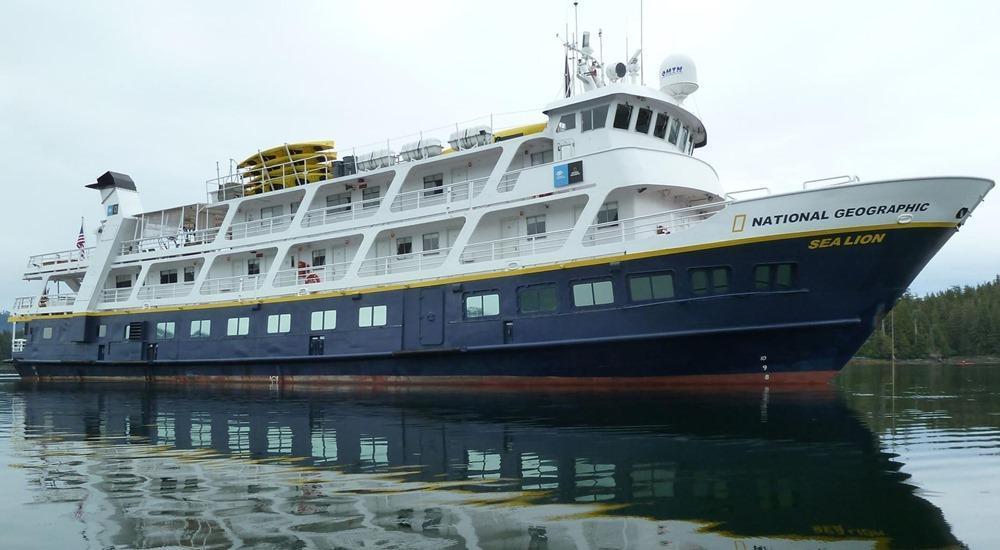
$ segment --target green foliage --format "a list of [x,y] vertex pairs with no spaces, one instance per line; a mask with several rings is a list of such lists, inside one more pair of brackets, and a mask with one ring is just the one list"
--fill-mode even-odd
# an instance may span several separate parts
[[894,331],[896,355],[897,359],[913,359],[958,356],[1000,356],[1000,275],[993,280],[976,286],[956,287],[919,298],[907,292],[896,304],[891,315],[886,315],[867,342],[862,346],[857,355],[865,357],[887,359],[891,358],[891,339]]

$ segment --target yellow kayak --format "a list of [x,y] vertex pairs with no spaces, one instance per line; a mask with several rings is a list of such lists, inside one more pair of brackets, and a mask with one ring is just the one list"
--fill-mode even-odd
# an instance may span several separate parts
[[238,164],[239,169],[263,164],[268,165],[278,164],[299,158],[306,158],[322,152],[330,154],[332,160],[336,158],[336,153],[332,150],[335,145],[333,140],[316,141],[285,144],[254,153]]
[[255,178],[265,175],[268,177],[278,177],[299,174],[317,172],[332,171],[332,169],[325,159],[314,155],[309,158],[293,161],[275,166],[263,167],[265,166],[257,166],[246,169],[240,175],[245,178]]
[[494,141],[499,142],[508,139],[541,132],[545,129],[546,123],[543,122],[516,127],[498,131],[494,133]]
[[293,174],[284,176],[265,178],[256,178],[248,180],[244,183],[245,189],[252,187],[260,187],[264,190],[281,189],[314,182],[322,181],[331,177],[324,173],[311,173],[307,174]]

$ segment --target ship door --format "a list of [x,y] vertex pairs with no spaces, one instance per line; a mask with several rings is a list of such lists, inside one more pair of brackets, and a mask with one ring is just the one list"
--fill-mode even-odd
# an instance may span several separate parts
[[314,335],[310,336],[309,347],[309,355],[314,356],[319,356],[324,355],[325,349],[325,336],[321,335]]
[[575,156],[575,144],[573,140],[565,140],[557,142],[556,146],[558,153],[558,160],[562,160],[571,158]]
[[105,358],[105,344],[99,344],[98,347],[97,356],[97,360],[102,362]]
[[426,288],[420,290],[420,306],[419,341],[421,345],[443,345],[444,319],[443,311],[444,293],[443,288]]
[[154,361],[157,359],[158,343],[147,343],[145,347],[145,359],[148,361]]

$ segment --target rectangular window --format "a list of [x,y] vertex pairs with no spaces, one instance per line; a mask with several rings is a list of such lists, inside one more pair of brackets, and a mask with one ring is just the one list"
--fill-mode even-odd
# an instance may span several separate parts
[[227,324],[227,336],[238,336],[247,335],[249,332],[249,317],[241,317],[237,318],[229,318]]
[[668,272],[655,274],[639,275],[629,277],[629,289],[631,300],[635,302],[654,300],[669,299],[675,297],[673,279],[673,274]]
[[160,285],[170,284],[178,283],[178,273],[176,269],[170,269],[166,270],[160,270]]
[[531,153],[530,158],[530,165],[533,166],[549,163],[553,162],[553,152],[554,151],[550,150],[543,151]]
[[250,258],[247,263],[247,275],[260,275],[260,258]]
[[562,116],[559,121],[556,131],[559,132],[575,129],[576,125],[576,113],[570,113]]
[[431,175],[423,177],[423,181],[424,197],[429,196],[438,195],[443,193],[443,173]]
[[597,217],[597,224],[611,224],[618,221],[618,201],[611,201],[603,204],[599,210]]
[[107,333],[107,325],[99,325],[97,335],[100,339],[106,337]]
[[465,296],[465,317],[469,319],[496,316],[500,314],[499,298],[499,294],[495,293]]
[[530,216],[526,218],[527,235],[538,235],[546,233],[546,224],[545,215],[538,215],[536,216]]
[[730,267],[714,267],[710,268],[690,269],[690,276],[692,292],[695,296],[700,296],[714,294],[723,294],[729,292]]
[[126,274],[124,275],[116,275],[115,284],[115,288],[130,288],[132,285],[132,275]]
[[276,314],[274,315],[269,315],[267,319],[267,333],[271,334],[282,333],[286,333],[290,332],[291,314]]
[[314,311],[311,315],[311,320],[310,329],[314,331],[325,330],[334,330],[336,327],[336,310],[326,310],[322,311]]
[[328,195],[326,198],[327,208],[336,207],[342,207],[340,208],[336,208],[335,211],[344,211],[349,210],[351,202],[351,192],[349,191]]
[[687,126],[683,126],[681,131],[679,140],[678,145],[682,151],[686,149],[687,145],[689,130]]
[[680,121],[674,117],[671,121],[668,141],[672,144],[676,145],[677,143],[678,134],[680,125]]
[[51,339],[53,335],[53,328],[51,327],[44,327],[42,331],[42,338],[45,339]]
[[385,326],[387,323],[387,306],[383,305],[378,306],[367,306],[359,308],[359,327],[364,327]]
[[605,126],[609,109],[609,105],[601,105],[581,112],[582,122],[581,131],[587,131],[602,128]]
[[439,233],[435,232],[422,235],[422,250],[425,252],[439,250]]
[[654,126],[653,135],[656,137],[661,139],[665,137],[669,118],[666,114],[662,113],[657,113],[656,121]]
[[317,267],[326,265],[326,250],[325,249],[321,250],[312,250],[312,266]]
[[196,320],[191,322],[190,329],[190,336],[193,338],[209,337],[211,334],[211,320]]
[[175,334],[175,322],[156,322],[155,337],[158,339],[172,339]]
[[652,119],[652,110],[648,108],[640,108],[637,115],[637,119],[635,129],[635,131],[644,134],[648,134]]
[[795,276],[795,265],[790,263],[783,263],[779,264],[767,264],[757,265],[754,271],[755,289],[766,291],[780,291],[793,289],[796,285]]
[[300,206],[301,202],[302,201],[295,201],[290,204],[290,214],[295,214],[298,210]]
[[365,202],[363,208],[367,209],[372,208],[378,208],[378,202],[377,200],[380,196],[380,186],[371,186],[362,190],[362,201],[372,201],[370,202]]
[[629,128],[633,107],[628,104],[617,104],[613,124],[613,128],[626,130]]
[[585,307],[610,304],[614,303],[613,286],[610,280],[581,283],[572,285],[574,304],[577,307]]
[[280,216],[283,214],[283,209],[282,205],[274,205],[276,206],[265,207],[260,209],[260,215],[261,219],[267,219]]
[[557,310],[558,304],[557,290],[555,284],[547,283],[546,284],[534,285],[522,288],[518,290],[518,304],[519,312],[524,313],[532,313],[553,312]]
[[193,282],[195,278],[195,267],[191,266],[183,268],[183,282]]
[[397,255],[401,255],[410,254],[412,251],[412,237],[398,237],[396,240],[397,251],[396,252]]

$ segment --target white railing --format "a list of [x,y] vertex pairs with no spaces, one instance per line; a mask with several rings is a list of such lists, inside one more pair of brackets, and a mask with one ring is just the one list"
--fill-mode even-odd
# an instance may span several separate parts
[[306,212],[303,221],[303,227],[309,227],[368,217],[374,215],[378,210],[383,198],[380,197],[353,203],[331,206],[323,208],[313,209]]
[[730,201],[722,201],[703,205],[678,209],[610,222],[590,225],[584,235],[583,242],[584,246],[593,246],[611,243],[618,243],[661,235],[665,235],[682,230],[707,219],[728,205]]
[[32,310],[34,306],[35,296],[24,296],[15,298],[15,301],[12,309],[14,313],[22,312],[26,312]]
[[767,187],[758,187],[756,188],[751,188],[733,191],[725,193],[725,198],[731,200],[736,200],[736,196],[746,194],[753,193],[757,193],[761,196],[770,196],[771,190]]
[[205,280],[200,291],[203,294],[212,294],[234,292],[243,292],[260,289],[263,284],[264,275],[242,275],[238,276],[210,279]]
[[81,267],[86,263],[88,258],[94,247],[68,250],[35,255],[29,257],[27,268],[29,270],[53,270],[72,269]]
[[360,276],[384,275],[412,271],[419,271],[438,267],[443,264],[450,251],[450,247],[441,249],[398,255],[368,258],[363,261],[358,272]]
[[567,229],[538,234],[515,237],[477,243],[468,244],[459,259],[463,263],[472,263],[535,255],[555,251],[561,248],[571,233],[572,229]]
[[295,214],[284,214],[286,215],[277,216],[233,224],[226,232],[226,239],[236,240],[275,233],[283,231],[290,227]]
[[171,249],[210,243],[214,240],[219,231],[219,227],[194,231],[180,231],[172,234],[157,236],[153,236],[124,241],[121,247],[121,254],[125,255],[146,252]]
[[859,182],[860,178],[856,175],[842,175],[806,181],[802,184],[802,189],[808,189],[816,184],[821,184],[827,186],[833,186]]
[[12,353],[22,353],[26,346],[27,340],[24,338],[14,338],[12,341]]
[[346,274],[351,262],[341,262],[328,265],[286,269],[277,271],[273,285],[277,287],[294,286],[302,286],[327,282],[342,279]]
[[497,191],[501,193],[508,192],[514,189],[523,169],[506,172],[501,178],[497,187]]
[[38,299],[38,308],[53,307],[63,307],[72,306],[75,302],[76,298],[76,294],[43,294]]
[[100,302],[105,303],[114,303],[127,301],[130,297],[133,289],[129,287],[122,288],[102,289],[100,296]]
[[139,288],[137,296],[140,299],[164,299],[188,296],[193,288],[194,282],[181,282],[165,284],[145,285]]
[[397,212],[425,207],[470,200],[480,194],[485,187],[488,177],[453,183],[446,186],[412,191],[401,193],[395,197],[390,208],[392,212]]

